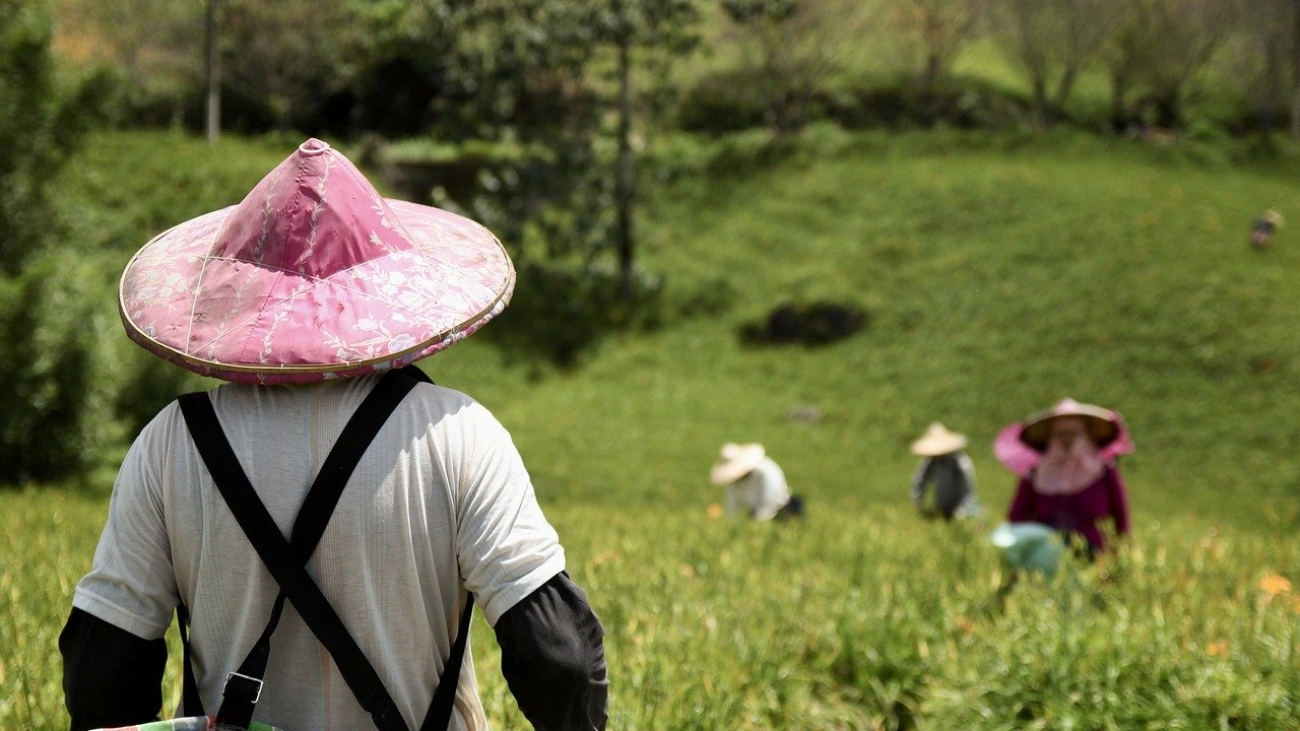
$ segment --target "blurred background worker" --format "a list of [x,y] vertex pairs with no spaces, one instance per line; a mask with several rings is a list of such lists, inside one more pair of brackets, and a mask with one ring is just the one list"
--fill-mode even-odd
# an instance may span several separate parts
[[1014,462],[1014,451],[1006,446],[1013,442],[1029,450],[1030,460],[1019,464],[1024,470],[1012,468],[1021,475],[1007,516],[1011,523],[1034,522],[1049,526],[1058,532],[1082,554],[1093,556],[1105,550],[1107,544],[1101,527],[1108,518],[1118,536],[1129,534],[1129,508],[1126,490],[1116,462],[1118,455],[1133,451],[1133,446],[1120,415],[1112,410],[1066,398],[1051,408],[1004,428],[995,449],[1009,466]]
[[[973,515],[979,511],[975,496],[976,481],[973,463],[964,450],[968,439],[962,434],[951,431],[939,422],[933,422],[923,435],[911,444],[911,453],[923,457],[912,479],[911,498],[913,503],[926,517],[939,517],[945,520]],[[925,498],[928,487],[933,483],[933,498],[928,505]]]
[[725,443],[721,449],[719,457],[711,469],[711,481],[714,486],[726,487],[725,512],[729,515],[743,514],[757,521],[800,517],[803,513],[803,500],[792,494],[788,486],[784,472],[774,460],[767,456],[763,445],[756,443],[743,444]]
[[1283,217],[1276,211],[1268,210],[1253,222],[1250,237],[1250,244],[1256,248],[1266,248],[1271,246],[1273,236],[1277,229],[1283,225]]

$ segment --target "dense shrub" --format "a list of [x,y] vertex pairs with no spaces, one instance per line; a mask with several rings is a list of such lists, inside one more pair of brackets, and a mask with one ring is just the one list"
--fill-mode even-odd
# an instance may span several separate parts
[[756,72],[748,70],[720,72],[706,76],[684,92],[676,114],[677,126],[684,131],[719,134],[764,126],[770,123],[769,105],[755,76]]
[[[1020,126],[1030,119],[1032,110],[1027,100],[974,79],[957,78],[924,89],[911,80],[866,79],[860,84],[847,88],[822,88],[814,90],[804,109],[803,125],[829,120],[849,130],[877,129],[926,128],[941,125],[966,129],[1006,129]],[[763,84],[756,71],[743,69],[713,73],[704,77],[684,93],[677,111],[676,123],[681,130],[717,136],[749,129],[774,126],[773,112]]]
[[44,3],[23,0],[0,0],[0,287],[0,342],[4,342],[5,356],[0,362],[0,379],[12,392],[0,416],[0,484],[74,476],[95,458],[100,438],[110,432],[95,423],[103,413],[90,386],[97,349],[93,309],[86,306],[79,277],[94,270],[83,262],[62,260],[46,255],[60,230],[49,190],[51,178],[77,144],[99,102],[99,84],[66,89],[57,84],[50,54],[51,21]]
[[91,71],[85,84],[101,101],[100,109],[101,127],[121,129],[160,129],[185,125],[199,130],[203,122],[205,91],[196,79],[150,83],[133,82],[123,68],[104,63]]
[[95,385],[102,349],[101,335],[111,325],[103,319],[90,292],[106,292],[101,269],[92,261],[49,256],[32,263],[21,276],[0,280],[0,340],[6,344],[5,358],[0,359],[0,380],[11,393],[0,419],[0,484],[75,478],[102,461],[106,452],[120,436],[102,390]]
[[131,254],[153,235],[192,216],[236,202],[293,147],[288,142],[253,146],[225,140],[218,155],[205,143],[169,134],[131,134],[98,132],[77,152],[76,164],[45,178],[50,186],[48,220],[59,225],[44,234],[41,249],[29,258],[20,274],[0,281],[0,337],[6,343],[0,376],[16,396],[0,412],[0,484],[57,480],[73,483],[119,456],[129,438],[177,393],[201,386],[204,380],[147,354],[124,337],[116,308],[116,278]]
[[625,291],[621,276],[615,268],[599,265],[578,266],[546,261],[530,261],[520,264],[517,285],[511,305],[488,332],[499,343],[506,345],[509,357],[546,362],[561,368],[570,368],[579,364],[584,353],[599,344],[605,337],[617,331],[654,329],[662,323],[664,283],[658,278],[637,270],[631,280],[631,292]]
[[823,345],[849,337],[868,323],[867,313],[856,305],[822,301],[807,303],[786,303],[774,308],[762,321],[746,323],[741,328],[741,340],[750,345],[771,345],[798,344],[808,346]]
[[911,83],[901,82],[865,86],[823,94],[820,105],[827,117],[847,129],[930,127],[941,125],[965,129],[1007,129],[1019,126],[1029,119],[1031,111],[1027,101],[972,80],[953,80],[927,89]]
[[54,228],[46,189],[50,173],[62,163],[84,129],[87,117],[85,110],[92,100],[74,99],[62,93],[55,79],[54,67],[49,51],[52,23],[43,3],[29,0],[0,0],[0,152],[0,240],[0,276],[15,276],[32,253],[38,251]]

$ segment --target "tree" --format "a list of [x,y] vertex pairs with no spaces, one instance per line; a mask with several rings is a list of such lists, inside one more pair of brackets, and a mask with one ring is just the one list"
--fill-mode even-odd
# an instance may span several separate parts
[[218,12],[218,0],[206,0],[205,9],[205,52],[206,103],[205,114],[206,137],[209,143],[218,142],[221,126],[220,103],[221,98],[220,43]]
[[1290,48],[1287,56],[1290,62],[1291,72],[1290,86],[1289,129],[1291,139],[1300,141],[1300,0],[1291,0],[1287,7],[1290,17]]
[[284,131],[313,119],[320,105],[329,94],[344,84],[339,46],[348,27],[348,6],[341,0],[280,0],[273,2],[258,0],[223,0],[220,10],[220,58],[222,83],[232,91],[245,96],[270,115],[270,124],[276,131]]
[[768,102],[771,127],[778,132],[790,132],[802,128],[808,120],[812,101],[821,84],[839,70],[844,39],[841,34],[848,31],[842,19],[850,17],[857,1],[827,0],[722,0],[722,8],[734,26],[733,38],[739,41],[748,67],[754,71],[752,79]]
[[933,89],[939,82],[950,74],[952,64],[961,48],[973,36],[981,16],[980,0],[889,0],[880,7],[879,26],[895,40],[900,53],[908,57],[919,87],[923,92]]
[[1150,63],[1150,48],[1145,30],[1141,25],[1135,4],[1125,0],[1108,0],[1107,17],[1111,19],[1111,31],[1103,45],[1100,56],[1109,76],[1111,85],[1111,128],[1117,132],[1122,132],[1144,125],[1144,119],[1130,107],[1130,98],[1141,70]]
[[90,67],[109,65],[120,75],[120,99],[131,113],[143,114],[152,122],[174,122],[182,118],[184,98],[202,76],[203,62],[203,12],[193,0],[124,0],[108,3],[97,0],[60,0],[54,7],[57,16],[55,44],[61,58]]
[[98,0],[59,0],[56,7],[61,45],[76,47],[74,55],[83,61],[107,61],[121,69],[130,85],[137,87],[160,83],[174,84],[179,79],[192,79],[201,67],[200,45],[201,15],[192,0],[119,0],[109,3]]
[[1079,73],[1099,50],[1108,32],[1105,12],[1105,0],[992,0],[991,11],[995,32],[1002,40],[1003,46],[1028,77],[1034,104],[1040,123],[1047,127],[1054,125],[1067,103]]
[[1239,59],[1242,75],[1251,81],[1249,91],[1259,127],[1265,135],[1285,116],[1288,132],[1292,140],[1300,140],[1300,0],[1259,0],[1247,4],[1243,13],[1243,36],[1249,41],[1243,58]]
[[37,0],[0,0],[0,151],[0,257],[0,276],[10,277],[18,275],[29,258],[46,244],[51,233],[53,214],[48,200],[47,185],[51,174],[73,149],[82,125],[75,105],[63,99],[55,83],[53,63],[50,57],[51,20],[44,3]]
[[620,276],[620,288],[625,298],[631,299],[635,294],[633,279],[635,248],[633,229],[633,210],[635,203],[635,164],[632,146],[633,105],[632,100],[632,54],[636,48],[657,56],[661,62],[654,67],[663,70],[663,59],[679,57],[693,49],[698,40],[692,29],[700,16],[691,0],[611,0],[609,11],[602,26],[604,35],[616,50],[617,104],[617,122],[616,141],[618,154],[615,178],[615,194],[617,211],[616,246]]
[[1184,121],[1184,104],[1190,87],[1223,43],[1238,26],[1242,8],[1241,0],[1130,0],[1132,21],[1141,31],[1142,42],[1148,50],[1146,62],[1141,65],[1136,76],[1148,86],[1157,127],[1180,130]]

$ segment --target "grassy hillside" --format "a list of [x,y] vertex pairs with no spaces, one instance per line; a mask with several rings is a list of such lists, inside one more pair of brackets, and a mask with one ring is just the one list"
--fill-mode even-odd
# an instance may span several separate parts
[[[1253,251],[1244,242],[1251,219],[1266,208],[1300,212],[1295,161],[1235,163],[1221,150],[1077,137],[991,137],[941,133],[848,136],[822,129],[791,145],[751,136],[702,149],[666,183],[642,186],[647,199],[638,219],[642,266],[665,277],[670,297],[720,301],[655,333],[626,335],[609,341],[577,370],[536,379],[501,355],[489,334],[496,326],[425,363],[439,381],[480,397],[512,429],[545,499],[563,502],[708,504],[704,475],[722,441],[762,440],[813,505],[873,505],[904,500],[912,460],[905,445],[935,418],[969,434],[986,504],[1000,511],[1012,479],[992,458],[989,444],[1000,426],[1067,395],[1120,409],[1131,425],[1139,450],[1124,461],[1140,523],[1177,510],[1245,524],[1293,525],[1300,474],[1292,423],[1300,405],[1300,339],[1296,333],[1300,291],[1291,273],[1300,261],[1292,230],[1284,227],[1273,250]],[[210,206],[236,202],[292,145],[225,139],[214,152],[201,141],[165,134],[118,134],[99,137],[65,181],[75,232],[90,247],[119,251],[122,262],[154,232]],[[869,311],[870,326],[851,339],[823,348],[745,348],[736,335],[740,326],[784,302],[819,298],[857,302]],[[818,424],[789,420],[786,414],[806,406],[823,412]]]
[[[1274,250],[1252,251],[1244,241],[1250,220],[1267,206],[1287,211],[1300,202],[1291,171],[1192,159],[1180,152],[1081,138],[1009,140],[925,135],[821,139],[817,160],[795,154],[766,168],[731,160],[700,170],[663,191],[641,219],[645,265],[683,291],[722,286],[732,304],[725,311],[646,337],[629,337],[610,345],[579,372],[537,384],[497,385],[472,343],[428,364],[431,370],[482,395],[513,428],[545,491],[558,498],[704,502],[703,471],[722,440],[762,440],[786,467],[796,488],[818,502],[880,503],[900,500],[911,463],[905,444],[935,418],[969,434],[989,505],[1001,507],[1011,479],[991,458],[989,444],[1000,426],[1066,395],[1113,406],[1128,418],[1139,448],[1125,463],[1140,520],[1184,510],[1251,525],[1292,511],[1298,478],[1293,431],[1300,349],[1294,326],[1300,291],[1291,276],[1300,255],[1284,229]],[[782,302],[824,297],[857,301],[873,318],[865,334],[823,349],[746,350],[735,336],[738,326]],[[826,419],[813,425],[786,420],[787,411],[804,406],[820,408]]]
[[[425,362],[439,382],[475,394],[511,429],[568,552],[570,570],[603,620],[612,678],[611,728],[785,729],[1286,728],[1300,707],[1296,515],[1297,304],[1295,233],[1285,228],[1271,251],[1251,251],[1244,242],[1250,219],[1269,206],[1300,219],[1295,162],[1233,163],[1223,150],[1160,148],[1085,138],[994,138],[941,134],[847,137],[822,130],[791,146],[748,137],[701,150],[671,181],[652,189],[639,220],[644,266],[665,276],[673,301],[724,302],[656,332],[612,338],[573,372],[541,372],[504,358],[489,330]],[[1131,424],[1139,450],[1123,462],[1133,501],[1136,534],[1126,549],[1100,565],[1067,570],[1055,583],[1028,581],[999,598],[1002,570],[986,538],[1010,494],[1011,478],[992,458],[988,444],[999,427],[1066,394],[1120,408]],[[88,566],[107,503],[103,495],[30,490],[0,494],[0,724],[2,728],[64,729],[56,641],[74,583]],[[158,228],[240,196],[292,147],[227,138],[217,147],[171,135],[101,135],[64,180],[75,241],[126,257]],[[907,445],[934,418],[969,434],[988,515],[974,522],[946,527],[917,520],[906,503]],[[762,440],[810,504],[804,525],[758,524],[708,518],[707,468],[723,440]],[[782,302],[816,298],[854,301],[869,309],[871,325],[853,338],[821,349],[746,349],[736,328]],[[474,659],[493,728],[524,728],[501,676],[489,627],[475,622]],[[791,421],[789,410],[819,408],[821,422]],[[173,653],[166,697],[175,699],[178,664]]]

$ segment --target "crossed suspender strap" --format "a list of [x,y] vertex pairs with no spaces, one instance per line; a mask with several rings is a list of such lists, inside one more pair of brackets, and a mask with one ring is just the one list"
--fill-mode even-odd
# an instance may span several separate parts
[[[206,392],[180,396],[180,406],[198,450],[225,501],[280,588],[268,625],[238,670],[228,677],[217,724],[226,728],[247,729],[260,692],[270,647],[270,640],[287,597],[308,626],[326,648],[355,697],[381,731],[409,731],[386,687],[304,567],[315,549],[352,471],[385,421],[417,381],[429,381],[417,367],[387,372],[345,426],[305,499],[287,542],[254,490],[224,434]],[[434,731],[448,726],[468,634],[473,602],[471,594],[460,618],[459,631],[420,731]],[[186,651],[186,683],[194,683]],[[187,712],[191,695],[185,692]]]

